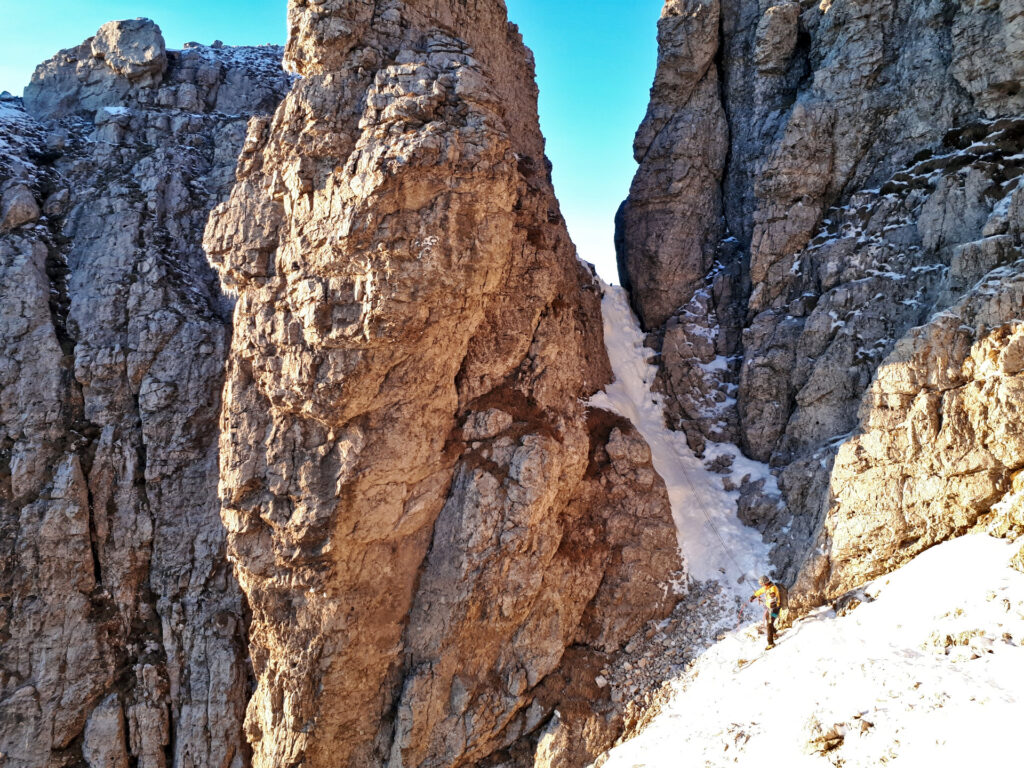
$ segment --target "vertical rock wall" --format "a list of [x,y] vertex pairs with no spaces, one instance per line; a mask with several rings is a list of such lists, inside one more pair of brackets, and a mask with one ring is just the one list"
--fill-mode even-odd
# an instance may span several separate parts
[[[889,368],[936,364],[934,354],[900,358],[904,336],[916,325],[937,323],[943,310],[971,325],[978,310],[973,286],[995,267],[1009,281],[1021,256],[1017,198],[1020,150],[1022,6],[1019,1],[917,3],[732,0],[667,0],[659,28],[660,58],[650,109],[636,137],[640,169],[621,213],[617,238],[624,280],[632,285],[634,303],[662,356],[661,386],[668,396],[670,418],[700,451],[706,440],[736,443],[746,454],[778,468],[783,498],[768,497],[755,485],[746,484],[740,514],[779,544],[776,560],[790,582],[801,572],[797,599],[815,602],[895,565],[938,540],[989,520],[1014,518],[1007,492],[1024,461],[1024,450],[1012,436],[997,451],[987,430],[958,432],[958,419],[938,420],[934,436],[911,462],[873,472],[884,451],[862,449],[881,421],[891,430],[912,430],[908,415],[882,404]],[[972,333],[973,344],[1008,344],[1022,311],[1005,300]],[[970,343],[941,365],[968,365]],[[850,433],[870,435],[847,443],[834,470],[835,451]],[[961,451],[983,451],[984,461],[963,464]],[[720,109],[728,128],[712,128],[708,121]],[[971,495],[950,490],[973,475]],[[896,533],[884,547],[870,532]],[[914,479],[930,473],[942,480],[923,485]],[[923,396],[923,385],[900,396]],[[957,388],[977,375],[965,371]]]
[[[582,669],[586,658],[613,651],[650,617],[664,615],[674,600],[665,583],[679,563],[667,498],[644,443],[629,426],[586,411],[584,401],[609,380],[596,280],[576,258],[552,191],[537,118],[532,58],[499,0],[292,1],[287,63],[303,76],[272,119],[252,123],[230,202],[215,209],[204,242],[228,290],[238,294],[221,432],[221,494],[231,556],[253,611],[251,649],[258,685],[246,718],[256,766],[463,766],[494,756],[539,729],[561,701],[600,694],[593,682],[559,669],[564,657]],[[611,723],[585,716],[564,725],[575,741],[605,747]]]
[[190,48],[169,52],[155,23],[139,20],[106,24],[95,37],[40,64],[24,97],[28,114],[14,100],[0,105],[0,190],[4,196],[0,232],[0,345],[0,557],[0,762],[7,766],[240,767],[249,763],[241,725],[250,685],[246,646],[247,607],[226,560],[217,493],[217,425],[231,310],[201,249],[201,234],[210,208],[227,194],[250,112],[271,112],[291,83],[280,67],[281,49]]

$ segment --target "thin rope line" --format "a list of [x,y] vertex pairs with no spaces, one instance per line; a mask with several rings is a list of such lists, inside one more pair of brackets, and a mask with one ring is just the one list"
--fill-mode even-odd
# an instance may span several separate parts
[[[697,491],[690,477],[684,461],[677,454],[684,477],[694,496],[698,501],[698,506],[719,542],[722,549],[741,574],[741,580],[749,577],[749,572],[738,563],[707,511],[706,506],[703,502],[703,497]],[[742,603],[738,603],[736,629],[738,630],[742,625],[745,607]]]

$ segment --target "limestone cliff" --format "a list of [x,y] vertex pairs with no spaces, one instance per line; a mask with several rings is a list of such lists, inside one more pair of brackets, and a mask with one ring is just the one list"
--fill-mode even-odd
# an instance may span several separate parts
[[584,405],[611,377],[602,339],[598,285],[590,271],[577,261],[551,187],[538,121],[532,59],[500,0],[292,1],[286,64],[302,76],[273,118],[252,123],[231,200],[214,210],[204,241],[227,289],[238,295],[222,420],[220,489],[231,557],[253,613],[250,643],[257,684],[246,726],[256,766],[463,766],[512,758],[560,704],[586,693],[596,704],[560,721],[572,741],[599,751],[611,734],[593,677],[579,674],[673,604],[666,582],[679,563],[664,485],[651,468],[649,450],[628,424]]
[[14,99],[0,103],[0,551],[0,763],[11,768],[84,765],[109,768],[182,766],[241,767],[249,762],[241,724],[252,677],[246,662],[247,606],[227,563],[217,495],[217,423],[232,311],[200,246],[208,211],[228,193],[250,113],[272,111],[291,83],[280,67],[281,48],[239,49],[199,46],[169,52],[156,25],[146,19],[106,24],[96,36],[40,65],[25,95],[25,109]]
[[782,499],[764,494],[761,485],[746,484],[739,511],[775,542],[778,565],[805,605],[834,597],[947,537],[984,523],[1010,535],[1021,532],[1020,472],[1024,465],[1020,417],[1019,327],[1023,316],[1017,284],[1022,267],[1020,194],[1024,25],[1020,0],[900,3],[890,0],[772,3],[756,0],[667,0],[659,27],[660,55],[650,108],[635,142],[640,169],[620,214],[617,238],[623,280],[632,286],[634,304],[662,358],[661,386],[671,401],[671,418],[699,451],[707,440],[736,443],[744,452],[777,468]]

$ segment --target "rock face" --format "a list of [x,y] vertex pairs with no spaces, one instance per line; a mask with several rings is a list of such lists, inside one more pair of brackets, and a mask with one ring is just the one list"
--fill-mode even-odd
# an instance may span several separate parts
[[[159,27],[147,19],[111,22],[103,26],[97,35],[39,65],[24,93],[25,107],[37,119],[50,120],[76,115],[93,121],[97,114],[123,115],[119,108],[159,111],[166,120],[160,120],[159,130],[180,135],[183,131],[181,123],[187,117],[196,117],[218,114],[237,118],[272,113],[288,85],[287,76],[281,71],[278,47],[239,48],[209,47],[191,43],[184,51],[167,51]],[[229,146],[221,148],[228,160]]]
[[217,424],[232,310],[202,252],[201,236],[209,210],[227,196],[250,111],[272,111],[291,83],[280,67],[281,48],[166,51],[157,25],[141,20],[108,24],[92,39],[40,65],[26,93],[27,114],[15,100],[0,102],[0,308],[0,681],[0,762],[6,766],[239,767],[249,763],[242,727],[251,674],[246,663],[247,606],[227,563],[217,495]]
[[631,290],[641,322],[647,329],[662,326],[694,294],[715,262],[717,243],[723,238],[721,181],[728,148],[728,127],[719,93],[720,83],[714,58],[718,50],[720,7],[717,0],[704,2],[667,2],[658,26],[659,62],[648,113],[636,136],[633,153],[640,165],[630,198],[620,212],[618,234],[619,256],[624,286]]
[[[1019,192],[1024,30],[1020,0],[899,4],[890,0],[768,3],[755,0],[667,0],[659,27],[660,59],[650,109],[637,135],[638,174],[620,215],[617,239],[623,279],[632,286],[634,304],[661,355],[661,387],[670,400],[669,417],[699,451],[707,440],[736,443],[747,455],[777,467],[783,498],[767,497],[759,486],[745,485],[740,514],[778,544],[776,562],[804,605],[831,598],[943,539],[987,521],[1004,528],[1020,505],[1014,479],[1024,464],[1024,444],[1000,419],[1018,420],[1010,393],[1019,385],[1013,366],[1016,328],[1024,313],[1011,299],[1021,256]],[[728,126],[715,128],[718,113]]]
[[864,401],[859,432],[839,448],[830,480],[831,500],[817,549],[802,570],[801,592],[837,595],[917,555],[938,540],[966,532],[987,514],[1019,536],[1024,502],[1021,493],[1024,476],[1024,324],[1018,319],[1024,306],[1024,260],[992,272],[960,301],[903,337],[881,365]]
[[582,734],[586,722],[548,721],[556,706],[582,694],[572,673],[617,648],[650,617],[667,614],[674,600],[664,584],[679,563],[664,485],[651,468],[649,450],[628,424],[582,404],[611,378],[602,340],[598,289],[592,274],[577,261],[552,191],[537,118],[531,57],[499,0],[297,1],[289,6],[288,64],[303,76],[272,119],[252,122],[231,200],[212,215],[204,242],[227,288],[238,295],[222,422],[221,493],[231,556],[253,612],[250,646],[258,684],[246,722],[255,766],[460,766],[516,760],[541,726]]
[[[24,99],[0,103],[0,344],[0,541],[4,563],[0,591],[0,753],[10,766],[204,766],[530,764],[542,735],[574,745],[573,761],[590,760],[607,747],[623,717],[592,675],[648,620],[666,615],[677,600],[668,583],[680,566],[667,496],[643,441],[628,423],[583,404],[611,378],[600,329],[599,289],[590,271],[577,262],[552,191],[538,126],[531,57],[496,0],[479,3],[294,3],[288,57],[303,78],[271,121],[292,80],[280,70],[281,50],[198,46],[168,52],[158,27],[145,19],[108,23],[93,38],[39,66]],[[199,244],[208,214],[236,182],[237,188],[208,224],[207,244],[226,287],[238,297],[232,343],[231,306]],[[223,407],[221,399],[228,345],[233,346]],[[233,577],[232,558],[249,600]]]

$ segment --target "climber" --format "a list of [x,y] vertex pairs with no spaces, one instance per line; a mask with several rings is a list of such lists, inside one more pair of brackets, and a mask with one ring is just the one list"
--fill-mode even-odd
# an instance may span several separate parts
[[766,576],[761,576],[760,581],[761,587],[751,596],[748,602],[752,602],[759,597],[765,608],[764,618],[767,634],[767,649],[773,648],[775,644],[775,621],[779,616],[781,605],[781,594],[779,588]]

